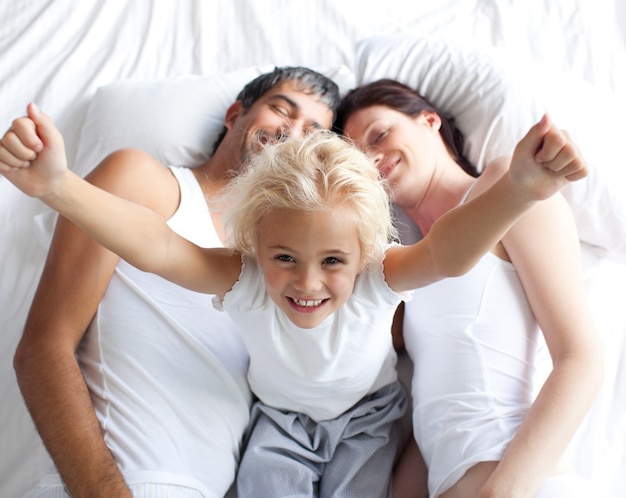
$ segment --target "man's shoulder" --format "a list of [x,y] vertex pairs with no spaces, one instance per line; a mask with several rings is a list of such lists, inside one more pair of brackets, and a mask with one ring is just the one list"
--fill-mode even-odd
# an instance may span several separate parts
[[124,148],[115,151],[109,154],[95,169],[102,169],[111,170],[114,174],[122,176],[130,176],[144,172],[155,173],[166,172],[166,167],[153,156],[146,152],[140,149],[128,148]]
[[179,199],[179,187],[176,179],[168,168],[154,157],[142,150],[129,148],[115,151],[110,154],[87,176],[88,180],[101,188],[121,197],[143,204],[160,212],[164,209],[166,213],[170,213],[172,206],[177,206]]

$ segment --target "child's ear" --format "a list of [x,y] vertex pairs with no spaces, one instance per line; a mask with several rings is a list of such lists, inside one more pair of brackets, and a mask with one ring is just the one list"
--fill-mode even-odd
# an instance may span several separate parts
[[367,265],[367,261],[364,259],[362,259],[360,264],[359,269],[357,274],[361,274],[365,269]]

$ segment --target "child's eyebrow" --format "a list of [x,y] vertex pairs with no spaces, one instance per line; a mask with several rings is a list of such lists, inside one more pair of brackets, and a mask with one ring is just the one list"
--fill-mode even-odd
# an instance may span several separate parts
[[[336,248],[330,249],[325,250],[320,253],[321,256],[328,255],[334,255],[338,254],[346,256],[352,254],[352,252],[343,249]],[[268,246],[270,250],[277,250],[294,253],[295,252],[292,248],[282,245],[276,245],[272,246]]]

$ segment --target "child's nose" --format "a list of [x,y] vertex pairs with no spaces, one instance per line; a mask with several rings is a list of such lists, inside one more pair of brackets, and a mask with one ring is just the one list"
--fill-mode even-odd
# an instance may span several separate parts
[[303,269],[298,272],[295,283],[296,289],[303,291],[316,291],[320,289],[321,285],[321,281],[317,271],[310,269]]

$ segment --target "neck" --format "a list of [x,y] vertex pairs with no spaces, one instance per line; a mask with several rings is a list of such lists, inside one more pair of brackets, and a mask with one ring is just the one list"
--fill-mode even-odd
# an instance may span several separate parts
[[228,146],[224,146],[224,141],[209,159],[199,166],[194,169],[194,173],[207,199],[214,199],[222,194],[234,176],[240,172],[242,163],[240,155],[232,153],[234,147]]
[[207,200],[211,199],[212,200],[218,197],[224,190],[228,183],[226,175],[218,173],[213,167],[213,163],[210,160],[205,163],[193,169],[194,174]]
[[473,183],[475,179],[463,171],[458,165],[454,165],[454,173],[447,175],[443,175],[437,176],[432,179],[423,196],[418,199],[414,199],[415,202],[409,202],[402,204],[398,203],[399,207],[411,218],[418,227],[423,235],[427,234],[436,220],[449,211],[459,205],[467,191]]

